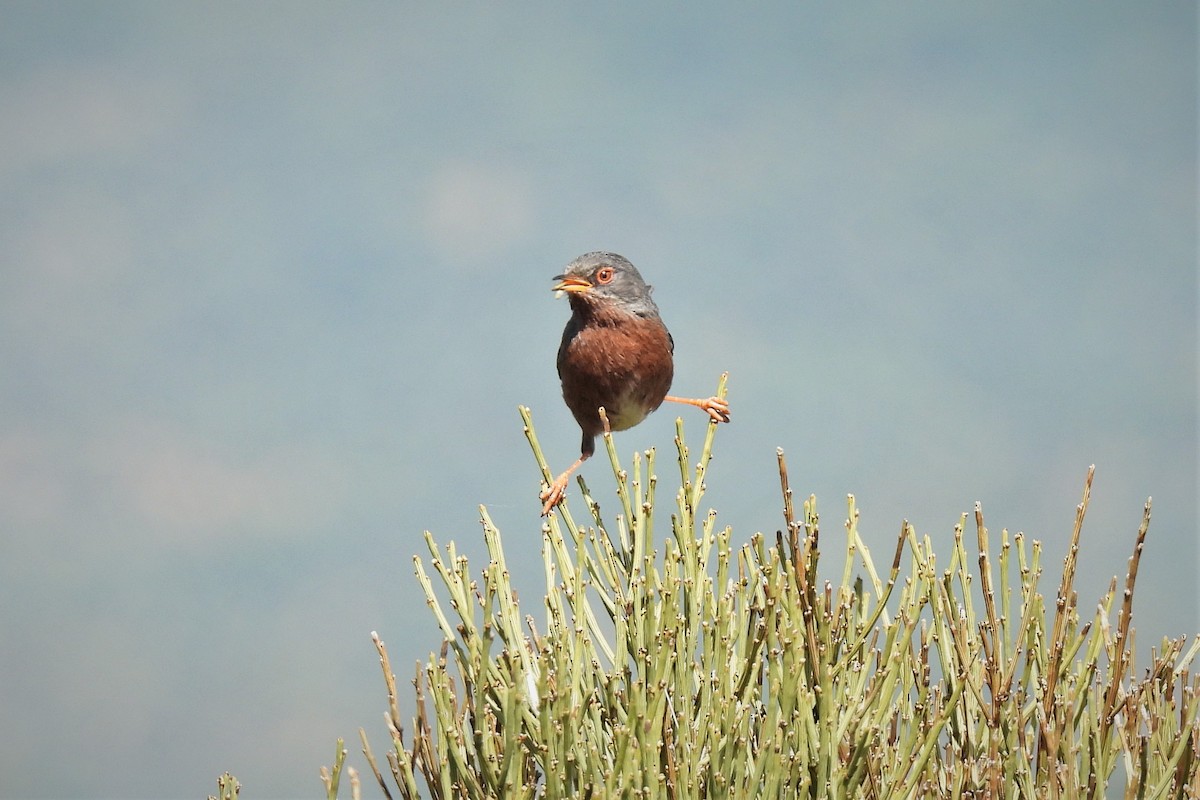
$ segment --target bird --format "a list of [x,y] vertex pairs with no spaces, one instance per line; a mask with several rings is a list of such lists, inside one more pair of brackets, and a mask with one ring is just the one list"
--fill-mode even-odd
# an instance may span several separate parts
[[598,251],[579,256],[554,278],[556,296],[567,295],[572,313],[565,327],[557,356],[557,372],[560,377],[563,399],[582,430],[581,456],[541,492],[543,517],[563,500],[570,475],[595,453],[595,437],[606,431],[599,409],[604,408],[609,430],[622,431],[637,425],[665,401],[693,405],[705,411],[713,422],[730,422],[729,403],[715,396],[703,400],[669,395],[674,373],[673,356],[674,342],[651,296],[652,289],[630,261],[618,254]]

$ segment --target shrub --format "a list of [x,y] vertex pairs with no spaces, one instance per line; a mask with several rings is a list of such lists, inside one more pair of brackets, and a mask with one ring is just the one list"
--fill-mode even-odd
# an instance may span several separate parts
[[[1041,544],[1002,530],[997,550],[979,505],[956,524],[950,557],[940,567],[928,539],[902,523],[889,567],[881,574],[860,535],[854,497],[848,498],[840,584],[817,577],[823,541],[815,497],[795,507],[783,451],[777,453],[786,529],[735,545],[732,530],[700,510],[715,429],[712,423],[694,466],[677,420],[678,489],[666,504],[659,497],[655,451],[636,454],[626,471],[608,435],[604,440],[617,482],[617,515],[606,521],[582,478],[583,525],[565,504],[541,527],[546,586],[543,621],[522,613],[513,589],[500,532],[480,508],[489,561],[477,575],[451,542],[443,551],[427,531],[428,562],[414,557],[415,571],[445,640],[414,676],[416,714],[406,732],[386,647],[373,633],[388,690],[391,742],[382,767],[360,729],[366,760],[386,797],[525,797],[1103,797],[1108,792],[1136,798],[1200,796],[1200,678],[1188,672],[1200,640],[1164,639],[1140,670],[1134,664],[1131,612],[1138,564],[1150,519],[1148,500],[1122,587],[1115,579],[1093,613],[1081,612],[1073,585],[1093,471],[1089,469],[1054,601],[1048,606],[1038,588],[1043,568]],[[329,797],[336,797],[345,754],[340,742],[333,770],[323,770]],[[521,408],[527,436],[546,480],[551,479],[527,409]]]

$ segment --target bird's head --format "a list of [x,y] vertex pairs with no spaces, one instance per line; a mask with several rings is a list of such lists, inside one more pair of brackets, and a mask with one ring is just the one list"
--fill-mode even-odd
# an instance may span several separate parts
[[553,287],[556,294],[567,293],[573,308],[604,306],[616,307],[631,313],[643,316],[655,316],[659,313],[656,305],[651,298],[651,289],[631,262],[617,254],[605,252],[591,252],[577,258],[568,265],[563,274],[554,277],[558,283]]

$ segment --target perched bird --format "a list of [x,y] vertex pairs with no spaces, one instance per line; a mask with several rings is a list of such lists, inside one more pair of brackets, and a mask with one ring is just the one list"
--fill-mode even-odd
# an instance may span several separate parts
[[558,477],[541,494],[543,517],[563,499],[569,476],[595,452],[595,437],[605,430],[598,410],[603,406],[611,430],[618,431],[634,427],[667,400],[703,408],[714,422],[729,422],[729,405],[721,398],[693,399],[667,395],[673,378],[673,340],[660,317],[649,287],[633,264],[618,254],[592,251],[570,262],[563,274],[556,276],[555,293],[567,293],[572,311],[558,351],[557,364],[564,400],[583,431],[580,458]]

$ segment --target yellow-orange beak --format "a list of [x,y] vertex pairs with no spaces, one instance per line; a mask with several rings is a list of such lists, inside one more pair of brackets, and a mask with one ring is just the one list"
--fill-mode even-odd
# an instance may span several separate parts
[[584,278],[574,277],[557,276],[562,279],[553,287],[553,291],[557,293],[565,292],[572,293],[586,292],[593,288],[592,284]]

